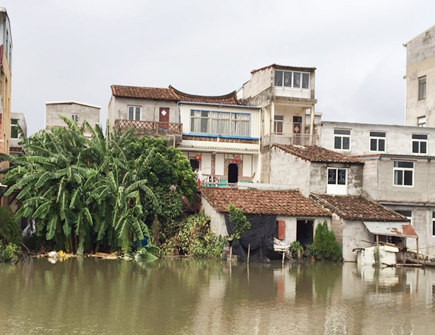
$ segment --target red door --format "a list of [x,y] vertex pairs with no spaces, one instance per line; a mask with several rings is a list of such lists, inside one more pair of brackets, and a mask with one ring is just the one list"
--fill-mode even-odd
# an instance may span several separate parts
[[169,108],[164,107],[160,107],[159,118],[159,128],[169,129]]

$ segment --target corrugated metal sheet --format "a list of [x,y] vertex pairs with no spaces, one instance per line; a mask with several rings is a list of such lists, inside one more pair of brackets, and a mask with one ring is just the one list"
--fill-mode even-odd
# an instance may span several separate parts
[[406,237],[419,238],[415,230],[411,224],[404,222],[370,222],[364,221],[365,225],[370,232],[375,235],[393,236],[400,237]]

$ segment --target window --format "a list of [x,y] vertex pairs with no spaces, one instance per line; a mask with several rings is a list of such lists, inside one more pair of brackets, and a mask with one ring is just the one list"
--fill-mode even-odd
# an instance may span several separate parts
[[328,184],[331,185],[346,185],[346,169],[334,168],[328,168]]
[[412,225],[412,211],[410,210],[395,210],[395,212],[404,216],[409,220]]
[[402,161],[394,161],[394,169],[393,167],[394,178],[393,185],[396,186],[413,186],[414,162]]
[[141,112],[141,107],[139,106],[128,106],[128,120],[134,120],[138,121],[142,118],[140,118]]
[[246,136],[250,136],[250,113],[219,112],[211,111],[191,110],[191,132],[198,133],[204,133],[220,135]]
[[72,120],[76,122],[76,124],[79,120],[79,115],[77,114],[72,114],[71,116]]
[[274,134],[281,135],[283,134],[283,123],[284,125],[283,116],[281,115],[275,115],[274,118]]
[[423,117],[418,117],[417,120],[417,126],[420,127],[426,127],[426,116],[421,116]]
[[412,153],[422,154],[426,154],[427,152],[427,135],[417,134],[413,134],[412,137]]
[[283,86],[283,71],[276,70],[275,73],[275,86]]
[[426,76],[423,76],[418,78],[418,100],[424,100],[426,97]]
[[335,129],[334,132],[334,149],[345,150],[350,150],[350,130]]
[[275,70],[275,86],[288,87],[298,88],[307,89],[309,88],[309,80],[310,76],[309,73],[301,72],[287,71],[279,70]]
[[18,129],[19,125],[19,120],[17,119],[11,119],[11,138],[14,139],[18,139],[19,137]]
[[370,151],[385,152],[385,141],[386,133],[384,132],[380,132],[372,131],[374,132],[370,132]]

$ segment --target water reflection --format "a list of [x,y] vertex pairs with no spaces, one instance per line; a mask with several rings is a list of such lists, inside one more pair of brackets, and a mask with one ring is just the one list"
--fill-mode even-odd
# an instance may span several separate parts
[[166,259],[145,266],[130,262],[89,259],[72,259],[54,265],[38,259],[16,265],[0,264],[0,334],[230,334],[431,334],[435,318],[435,271],[418,269],[395,269],[357,268],[355,264],[286,264],[282,266],[280,262],[267,264],[234,264],[186,259]]

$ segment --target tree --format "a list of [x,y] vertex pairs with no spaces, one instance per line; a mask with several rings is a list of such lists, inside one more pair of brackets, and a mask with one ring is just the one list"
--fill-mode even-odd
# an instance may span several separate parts
[[329,230],[326,220],[322,223],[319,223],[316,229],[313,243],[315,251],[315,256],[317,259],[324,260],[339,261],[342,259],[342,255],[341,250],[336,240],[335,234]]
[[251,225],[242,211],[238,208],[236,208],[234,204],[230,204],[228,208],[229,214],[229,220],[232,224],[234,229],[234,233],[232,237],[238,239],[243,233],[251,228]]
[[[86,122],[80,128],[73,120],[63,117],[68,128],[53,129],[52,133],[41,131],[23,141],[25,156],[20,157],[6,156],[11,162],[11,168],[6,171],[3,182],[10,186],[4,194],[20,201],[20,208],[15,214],[15,220],[26,219],[36,219],[37,236],[47,245],[59,249],[80,253],[97,249],[120,250],[127,254],[134,245],[149,239],[149,231],[147,223],[153,222],[161,214],[162,187],[170,182],[175,183],[179,195],[185,192],[189,195],[193,194],[194,176],[189,174],[190,168],[187,161],[178,150],[172,148],[165,151],[164,141],[144,139],[140,140],[134,139],[131,131],[104,135],[99,125],[92,129]],[[90,139],[84,136],[85,129],[93,133]],[[175,157],[172,161],[163,157]],[[163,169],[174,170],[169,172]]]

